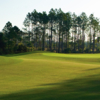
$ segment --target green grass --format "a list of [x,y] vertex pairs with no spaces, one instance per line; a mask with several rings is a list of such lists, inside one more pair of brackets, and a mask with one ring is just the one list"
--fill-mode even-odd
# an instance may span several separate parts
[[60,54],[56,53],[44,52],[36,51],[38,52],[33,52],[17,54],[8,55],[0,56],[0,100],[100,100],[100,54]]

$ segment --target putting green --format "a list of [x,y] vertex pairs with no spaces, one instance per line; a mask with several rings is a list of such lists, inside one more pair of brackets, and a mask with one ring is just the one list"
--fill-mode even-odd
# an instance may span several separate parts
[[37,52],[24,53],[0,56],[0,100],[57,100],[67,100],[65,99],[72,100],[98,100],[100,99],[100,95],[99,97],[100,91],[100,54],[60,54],[56,53],[44,52],[37,51]]

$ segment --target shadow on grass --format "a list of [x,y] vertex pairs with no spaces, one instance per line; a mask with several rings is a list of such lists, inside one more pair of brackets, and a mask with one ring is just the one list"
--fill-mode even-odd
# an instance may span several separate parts
[[9,57],[18,56],[31,54],[36,53],[51,53],[49,52],[45,51],[47,52],[43,51],[33,51],[31,52],[27,52],[21,53],[13,54],[1,55],[2,56]]
[[54,86],[51,88],[44,88],[29,90],[18,93],[9,94],[9,95],[0,96],[0,100],[100,100],[100,75],[97,75],[93,76],[89,76],[85,78],[79,79],[74,79],[69,81],[65,81],[61,83],[44,84],[40,86],[46,87],[47,86]]
[[[45,51],[32,51],[34,52],[29,52],[14,54],[2,55],[0,56],[10,57],[14,57],[30,55],[28,56],[28,58],[35,59],[47,59],[51,60],[49,59],[54,60],[61,60],[66,61],[77,62],[80,63],[78,62],[83,63],[85,62],[87,64],[100,64],[100,58],[76,58],[78,57],[75,58],[71,57],[73,58],[67,57],[60,57],[46,56],[41,54],[44,53],[52,53],[54,52]],[[29,56],[31,55],[32,53],[32,56]],[[54,53],[54,54],[55,54],[56,53]],[[40,56],[41,55],[43,56]],[[91,70],[92,70],[92,69],[91,68]]]
[[[58,57],[48,56],[42,55],[43,56],[41,57],[54,59],[63,60],[61,59],[65,60],[70,61],[74,62],[72,61],[79,62],[92,63],[100,63],[100,58],[76,58],[78,57],[75,58],[71,57],[73,58],[67,57]],[[36,54],[37,56],[43,53],[52,53],[54,52],[47,51],[34,51],[30,52],[27,52],[14,54],[1,55],[1,56],[10,57],[23,56],[25,55]],[[56,53],[54,53],[54,54],[55,54]],[[61,53],[60,52],[60,54],[61,54]]]

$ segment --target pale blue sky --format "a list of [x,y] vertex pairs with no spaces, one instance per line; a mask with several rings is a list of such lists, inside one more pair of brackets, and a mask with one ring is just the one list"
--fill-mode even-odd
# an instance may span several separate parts
[[60,8],[65,12],[69,12],[69,11],[73,13],[74,12],[78,15],[82,13],[80,12],[87,12],[85,13],[89,16],[92,12],[95,16],[96,17],[100,18],[100,0],[0,0],[0,32],[8,21],[9,21],[14,25],[12,26],[17,25],[21,30],[23,26],[23,22],[28,12],[32,12],[35,8],[38,12],[46,11],[48,13],[51,8],[52,8],[56,9],[55,8],[59,9]]

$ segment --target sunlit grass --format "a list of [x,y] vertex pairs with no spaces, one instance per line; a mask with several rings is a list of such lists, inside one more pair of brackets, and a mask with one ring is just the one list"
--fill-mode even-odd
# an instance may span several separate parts
[[[100,54],[62,54],[46,52],[33,52],[29,53],[26,53],[10,55],[0,56],[0,90],[1,100],[27,100],[30,98],[29,100],[34,100],[32,99],[39,100],[53,100],[53,98],[55,98],[59,97],[60,98],[56,100],[63,100],[64,98],[68,98],[72,100],[76,100],[72,98],[76,98],[78,100],[82,97],[83,97],[87,100],[90,98],[86,99],[85,97],[92,97],[94,94],[94,98],[100,92],[99,87],[100,87],[99,83],[100,83],[99,79],[100,77]],[[94,90],[96,92],[91,92]],[[88,82],[93,82],[91,83]],[[96,89],[93,88],[95,87]],[[98,91],[95,90],[97,89]]]

